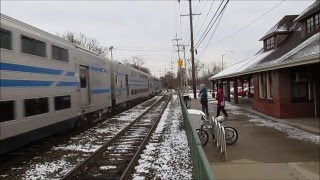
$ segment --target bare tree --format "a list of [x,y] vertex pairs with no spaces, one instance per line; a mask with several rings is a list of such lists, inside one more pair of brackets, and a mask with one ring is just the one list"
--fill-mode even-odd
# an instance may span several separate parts
[[201,63],[201,74],[198,76],[200,76],[199,81],[199,83],[204,83],[202,84],[210,85],[210,81],[208,79],[216,74],[222,70],[220,69],[222,69],[220,65],[215,62],[210,62],[212,63]]
[[161,76],[161,81],[164,87],[167,88],[177,88],[177,84],[179,83],[176,83],[177,79],[176,77],[175,79],[175,74],[173,72],[169,71],[164,75],[166,76],[162,77]]
[[133,57],[126,59],[122,60],[122,63],[130,66],[137,69],[149,74],[151,74],[150,70],[148,68],[144,67],[143,68],[143,64],[145,64],[145,61],[143,60],[144,59],[136,56],[133,56]]
[[86,49],[94,52],[98,54],[106,57],[109,51],[108,52],[108,47],[101,45],[100,43],[97,39],[85,36],[83,33],[77,34],[73,32],[68,31],[61,35],[58,34],[56,35],[71,42]]
[[[196,85],[198,84],[197,80],[198,81],[199,74],[201,70],[202,64],[201,64],[199,59],[195,59],[195,63],[193,64],[195,64],[194,69],[195,69],[195,73]],[[192,67],[191,63],[191,59],[188,59],[187,61],[188,63],[188,67],[191,67],[189,68],[188,69],[189,77],[192,77],[192,70],[191,66]]]

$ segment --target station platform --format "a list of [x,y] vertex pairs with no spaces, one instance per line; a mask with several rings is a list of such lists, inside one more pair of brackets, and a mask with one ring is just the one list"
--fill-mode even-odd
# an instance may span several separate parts
[[[226,163],[224,155],[221,155],[213,142],[209,142],[203,149],[211,166],[214,175],[216,179],[305,179],[319,179],[319,168],[319,146],[320,142],[319,133],[319,126],[314,126],[320,121],[317,119],[278,119],[265,116],[256,112],[250,108],[250,104],[240,105],[227,102],[225,108],[229,116],[223,123],[223,126],[230,125],[236,128],[239,134],[239,140],[233,145],[227,146],[227,154],[228,160]],[[209,113],[210,117],[216,115],[216,107],[217,101],[209,97]],[[199,128],[199,116],[195,115],[190,115],[190,120],[193,128]],[[200,100],[192,98],[191,105],[191,109],[201,110]]]

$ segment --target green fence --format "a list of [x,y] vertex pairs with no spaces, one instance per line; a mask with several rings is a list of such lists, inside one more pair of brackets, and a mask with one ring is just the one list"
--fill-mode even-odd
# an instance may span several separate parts
[[189,120],[190,119],[184,102],[179,93],[180,102],[182,110],[185,128],[188,140],[189,147],[190,149],[193,168],[194,176],[195,174],[195,179],[200,180],[208,180],[215,179],[212,172],[211,167],[209,163],[201,145],[201,143],[197,134],[195,130],[193,129]]

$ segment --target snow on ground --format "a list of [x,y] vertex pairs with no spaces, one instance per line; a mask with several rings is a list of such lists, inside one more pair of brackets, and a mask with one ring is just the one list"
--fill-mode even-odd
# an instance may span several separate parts
[[[70,167],[70,163],[69,165],[65,160],[57,160],[59,161],[47,162],[43,164],[33,164],[33,169],[30,169],[25,172],[25,176],[22,177],[22,179],[47,179],[48,177],[47,175],[54,172],[68,168],[72,168],[73,166]],[[50,179],[57,178],[59,177],[50,177]]]
[[139,160],[139,165],[135,167],[135,172],[133,175],[133,179],[192,179],[192,168],[189,148],[187,139],[185,131],[182,127],[182,115],[179,100],[175,94],[171,101],[168,105],[162,116],[160,121],[154,133]]
[[[33,158],[33,159],[26,163],[21,167],[12,167],[10,174],[16,174],[11,178],[22,179],[58,179],[69,172],[69,171],[102,145],[125,127],[137,117],[147,110],[143,104],[151,102],[155,103],[162,97],[158,96],[156,97],[118,115],[118,116],[105,121],[94,127],[72,138],[67,142],[54,147],[49,151],[38,157]],[[8,178],[8,175],[4,174],[1,174],[1,178],[2,177]]]
[[243,115],[248,117],[249,119],[248,121],[255,124],[256,126],[272,128],[285,133],[288,134],[289,138],[297,139],[317,144],[320,144],[320,136],[318,135],[312,134],[307,132],[291,126],[283,123],[277,122],[274,121],[269,119],[263,118],[262,117],[255,114],[249,113],[244,111],[240,111],[240,108],[231,104],[228,104],[228,109],[232,110],[228,112],[237,115]]
[[118,167],[114,166],[101,166],[100,169],[104,170],[115,169]]
[[260,119],[250,119],[249,121],[253,123],[257,126],[274,128],[275,129],[285,133],[289,135],[290,138],[298,139],[301,140],[306,141],[317,144],[320,144],[320,137],[319,135],[315,135],[304,131],[296,128],[289,125],[272,121],[273,120],[264,119],[258,118]]

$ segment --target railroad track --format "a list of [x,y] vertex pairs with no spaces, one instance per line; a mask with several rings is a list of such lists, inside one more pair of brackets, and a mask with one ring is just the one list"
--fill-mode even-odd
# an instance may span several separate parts
[[77,166],[66,175],[63,179],[127,179],[135,165],[136,162],[149,139],[152,133],[156,127],[171,97],[172,96],[163,96],[163,98],[142,114],[128,126],[121,131],[120,132],[83,161],[82,163]]
[[131,109],[112,118],[100,123],[96,126],[85,131],[80,134],[65,140],[65,141],[54,146],[49,150],[42,153],[29,160],[25,158],[22,163],[13,161],[5,164],[0,163],[0,179],[59,179],[65,176],[69,171],[75,167],[100,147],[114,137],[119,132],[126,127],[135,119],[157,102],[163,97],[161,96],[157,96]]

